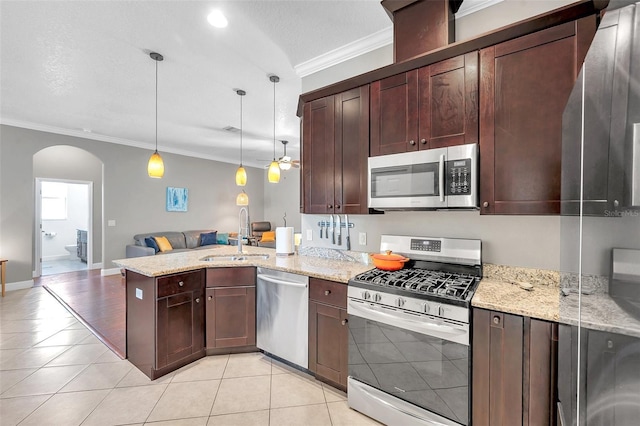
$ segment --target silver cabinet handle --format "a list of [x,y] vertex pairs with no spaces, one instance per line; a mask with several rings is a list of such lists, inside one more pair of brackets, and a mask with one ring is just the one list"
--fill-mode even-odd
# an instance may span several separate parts
[[325,290],[324,292],[325,296],[327,296],[331,294],[331,291],[329,290]]
[[179,281],[178,285],[181,287],[185,286],[184,285],[184,282],[183,281]]
[[426,144],[427,140],[426,142],[426,138],[425,140],[424,138],[420,140],[421,144]]
[[207,300],[211,301],[212,300],[212,296],[208,296]]
[[197,303],[201,302],[200,301],[200,298],[196,298],[195,301]]
[[341,323],[343,326],[347,324],[348,320],[347,319],[343,319],[341,322]]
[[415,146],[415,141],[413,140],[411,140],[410,139],[409,144],[413,146],[414,144]]
[[483,204],[484,209],[485,208],[488,208],[489,206],[489,202],[485,201]]

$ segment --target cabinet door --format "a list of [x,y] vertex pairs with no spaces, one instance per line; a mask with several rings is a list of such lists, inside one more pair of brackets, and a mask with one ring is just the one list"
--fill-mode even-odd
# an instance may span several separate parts
[[334,112],[335,106],[334,97],[330,96],[310,102],[304,105],[303,115],[302,162],[304,212],[314,214],[333,213],[334,197],[334,166],[335,160],[334,151],[335,147],[334,124]]
[[523,317],[479,309],[474,309],[473,317],[472,378],[472,423],[476,426],[513,426],[522,424],[523,414]]
[[335,165],[334,186],[335,184],[334,212],[338,214],[364,214],[368,212],[367,201],[367,174],[369,150],[369,85],[335,95]]
[[234,287],[230,288],[210,288],[206,289],[207,303],[207,317],[206,344],[207,348],[220,348],[255,345],[256,341],[255,314],[256,310],[255,293],[255,287]]
[[[581,191],[581,157],[584,162],[583,215],[605,216],[607,210],[614,211],[623,205],[624,146],[627,120],[630,60],[634,6],[606,12],[592,42],[582,70],[571,94],[563,115],[562,172],[562,214],[579,214]],[[580,83],[585,78],[584,94]],[[582,127],[582,114],[584,110],[584,134]],[[584,139],[584,150],[581,154],[581,144]]]
[[202,289],[175,294],[157,300],[157,314],[156,369],[160,369],[204,349],[204,305]]
[[371,108],[370,129],[371,135],[370,152],[372,156],[414,151],[418,149],[418,70],[413,70],[408,72],[390,77],[371,83]]
[[464,55],[452,58],[419,70],[420,103],[419,108],[419,149],[426,149],[473,143],[478,143],[478,52],[472,52]]
[[347,364],[348,353],[347,338],[347,311],[343,309],[310,301],[309,306],[309,370],[315,373],[319,377],[330,381],[346,390],[348,369]]
[[591,16],[578,21],[560,25],[481,50],[480,55],[481,68],[480,73],[480,139],[481,177],[480,182],[481,214],[560,214],[560,195],[562,140],[562,114],[582,62],[585,38],[590,41],[595,30],[595,17]]

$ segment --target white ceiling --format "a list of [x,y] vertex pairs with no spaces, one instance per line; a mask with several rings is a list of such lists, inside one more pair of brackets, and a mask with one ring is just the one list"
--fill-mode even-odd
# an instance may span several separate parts
[[[294,70],[295,66],[390,27],[391,21],[377,0],[325,0],[163,1],[159,0],[61,1],[1,0],[0,8],[0,122],[7,124],[153,149],[155,130],[155,63],[147,54],[155,50],[166,58],[158,64],[158,143],[160,152],[173,152],[235,163],[239,162],[239,134],[223,130],[226,126],[240,127],[240,101],[233,89],[240,88],[248,92],[244,99],[244,164],[263,167],[273,156],[274,110],[273,84],[267,76],[275,73],[282,79],[276,86],[275,138],[289,140],[288,152],[294,159],[299,157],[299,121],[295,113],[302,82]],[[217,29],[207,23],[206,16],[214,7],[222,10],[230,22],[226,29]],[[464,0],[468,5],[496,0]],[[282,145],[276,145],[276,157],[282,156]]]

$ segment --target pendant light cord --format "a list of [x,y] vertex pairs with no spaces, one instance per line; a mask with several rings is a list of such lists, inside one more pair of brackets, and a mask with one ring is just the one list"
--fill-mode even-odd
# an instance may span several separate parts
[[240,150],[241,156],[240,167],[242,167],[243,159],[243,152],[242,154],[243,146],[243,109],[242,94],[240,97],[240,110],[241,114],[240,119],[240,142],[241,152]]
[[273,81],[273,91],[274,97],[273,95],[274,109],[273,107],[274,112],[273,133],[274,136],[273,141],[273,161],[277,161],[275,159],[275,139],[276,131],[275,133],[276,123],[276,90],[275,88],[276,84],[276,80],[275,78],[271,81]]
[[158,151],[157,148],[158,144],[157,140],[158,114],[158,62],[159,61],[155,60],[155,99],[155,153],[159,152]]

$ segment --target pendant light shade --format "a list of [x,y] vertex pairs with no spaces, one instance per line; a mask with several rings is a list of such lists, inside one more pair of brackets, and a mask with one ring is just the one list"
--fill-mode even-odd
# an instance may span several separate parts
[[243,133],[242,120],[243,116],[242,109],[242,97],[246,95],[246,91],[239,89],[235,91],[240,97],[240,164],[236,172],[235,179],[237,186],[245,186],[247,182],[247,174],[245,169],[242,163],[242,149]]
[[152,51],[149,56],[155,61],[155,150],[149,160],[147,169],[148,171],[148,176],[152,178],[162,178],[164,174],[164,164],[162,158],[158,152],[157,147],[157,125],[158,121],[157,117],[158,105],[157,98],[158,100],[158,62],[163,61],[163,56],[160,54]]
[[274,114],[273,137],[273,160],[270,165],[268,171],[268,181],[271,183],[278,183],[280,179],[280,169],[278,161],[276,159],[275,149],[276,149],[275,129],[276,125],[276,105],[275,86],[278,81],[279,83],[279,77],[276,75],[272,75],[268,79],[273,83],[274,99]]
[[243,189],[237,196],[236,201],[236,205],[239,206],[246,206],[249,204],[249,200],[248,196]]

